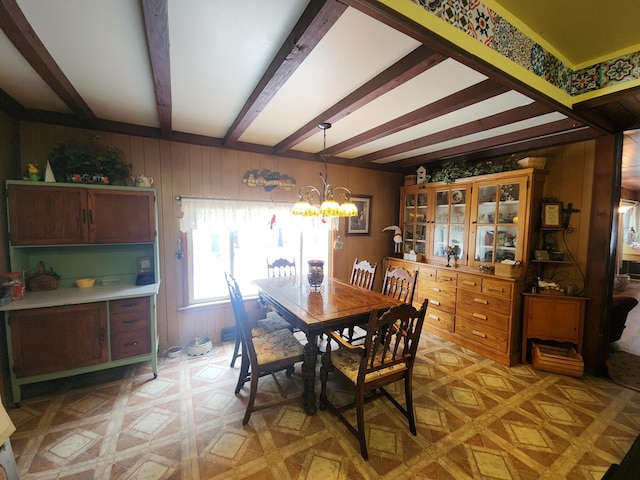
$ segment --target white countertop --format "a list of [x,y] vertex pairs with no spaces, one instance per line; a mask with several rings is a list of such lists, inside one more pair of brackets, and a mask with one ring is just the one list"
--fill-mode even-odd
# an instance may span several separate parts
[[7,305],[0,307],[0,311],[10,311],[87,303],[126,298],[131,298],[157,295],[160,283],[155,283],[148,285],[139,285],[127,284],[107,286],[97,285],[91,288],[79,288],[75,287],[59,288],[54,290],[39,292],[27,292],[23,299],[13,301]]

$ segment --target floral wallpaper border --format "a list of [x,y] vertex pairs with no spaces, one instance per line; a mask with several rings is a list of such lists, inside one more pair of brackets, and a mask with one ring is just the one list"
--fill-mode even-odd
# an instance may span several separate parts
[[632,80],[640,79],[640,51],[607,60],[575,71],[561,61],[484,4],[478,0],[411,0],[411,1],[496,51],[569,94],[575,96]]

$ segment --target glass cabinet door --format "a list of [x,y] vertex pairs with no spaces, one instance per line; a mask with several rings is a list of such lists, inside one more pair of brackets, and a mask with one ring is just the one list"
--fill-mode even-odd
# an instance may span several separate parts
[[426,254],[427,231],[428,205],[427,190],[422,190],[413,192],[406,192],[403,197],[402,227],[403,239],[403,253],[409,253],[413,250],[419,257]]
[[445,189],[437,189],[435,192],[433,240],[432,247],[429,253],[429,258],[434,261],[446,262],[449,251],[451,264],[466,264],[465,225],[467,214],[467,203],[468,191],[466,187],[452,187]]
[[500,262],[504,260],[522,260],[518,243],[522,234],[518,220],[520,209],[524,207],[526,193],[524,181],[516,179],[512,183],[494,184],[478,184],[477,189],[475,207],[472,219],[476,226],[473,257],[474,262],[491,264]]

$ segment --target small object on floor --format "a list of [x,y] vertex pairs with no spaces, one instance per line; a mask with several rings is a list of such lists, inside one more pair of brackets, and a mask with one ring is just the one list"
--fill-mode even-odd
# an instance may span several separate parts
[[182,353],[182,348],[178,346],[172,346],[166,350],[165,354],[167,358],[175,358],[179,357]]
[[187,348],[187,355],[194,356],[203,355],[207,353],[212,350],[212,343],[208,337],[197,337],[190,342]]

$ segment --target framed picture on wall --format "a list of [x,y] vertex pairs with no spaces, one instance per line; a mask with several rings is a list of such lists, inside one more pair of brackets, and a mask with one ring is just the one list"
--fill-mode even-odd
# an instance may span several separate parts
[[542,210],[541,227],[545,228],[549,228],[562,227],[562,202],[542,202]]
[[346,219],[346,235],[370,235],[371,210],[372,196],[364,195],[357,195],[355,194],[351,196],[351,201],[356,205],[358,212],[358,216],[348,217]]

